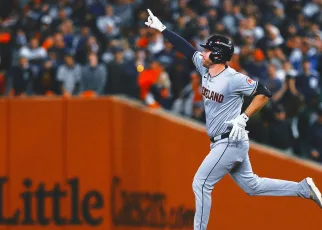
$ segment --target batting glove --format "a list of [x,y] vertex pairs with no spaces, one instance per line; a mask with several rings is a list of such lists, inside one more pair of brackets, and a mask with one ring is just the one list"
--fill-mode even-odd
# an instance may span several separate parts
[[238,141],[243,140],[246,135],[247,135],[248,131],[245,130],[246,126],[246,123],[249,119],[247,115],[243,113],[234,119],[229,121],[226,121],[225,124],[232,126],[232,129],[230,133],[229,138],[233,140],[231,141]]
[[147,9],[147,10],[149,14],[148,21],[144,23],[149,27],[157,30],[159,30],[161,32],[166,29],[166,26],[162,24],[160,20],[155,16],[153,14],[150,10],[151,9]]

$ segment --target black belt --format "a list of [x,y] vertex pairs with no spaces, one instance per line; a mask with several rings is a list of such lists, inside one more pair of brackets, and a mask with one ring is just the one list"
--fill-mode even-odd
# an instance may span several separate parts
[[213,143],[214,143],[222,139],[227,138],[229,137],[230,133],[231,132],[226,132],[228,133],[221,134],[214,137],[210,137],[210,141]]

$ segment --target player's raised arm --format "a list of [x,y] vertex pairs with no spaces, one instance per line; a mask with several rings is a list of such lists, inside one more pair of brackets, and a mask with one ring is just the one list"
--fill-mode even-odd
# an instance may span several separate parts
[[169,41],[174,47],[186,57],[191,60],[194,54],[197,50],[188,42],[183,38],[170,30],[166,28],[166,26],[162,24],[160,20],[155,16],[154,16],[152,12],[149,9],[147,10],[149,14],[148,21],[144,23],[149,27],[160,31]]

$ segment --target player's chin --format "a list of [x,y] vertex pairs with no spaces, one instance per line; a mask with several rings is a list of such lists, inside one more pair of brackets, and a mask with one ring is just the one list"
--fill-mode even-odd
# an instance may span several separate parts
[[211,63],[205,62],[205,61],[202,63],[203,67],[208,68],[211,66]]
[[207,67],[208,66],[206,61],[203,61],[202,64],[203,67]]

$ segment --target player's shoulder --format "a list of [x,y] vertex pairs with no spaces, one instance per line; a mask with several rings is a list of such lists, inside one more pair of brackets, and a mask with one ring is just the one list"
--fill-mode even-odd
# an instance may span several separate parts
[[255,81],[245,74],[237,71],[234,69],[230,67],[228,67],[228,70],[230,74],[230,77],[231,81],[238,82],[242,81],[246,81],[246,82],[251,85],[256,83],[255,82]]
[[226,68],[227,74],[230,78],[232,80],[237,80],[245,77],[246,75],[243,74],[228,66],[227,70]]

